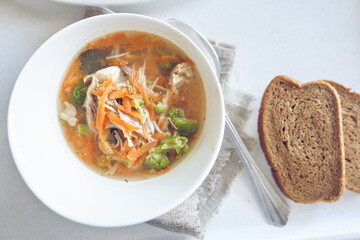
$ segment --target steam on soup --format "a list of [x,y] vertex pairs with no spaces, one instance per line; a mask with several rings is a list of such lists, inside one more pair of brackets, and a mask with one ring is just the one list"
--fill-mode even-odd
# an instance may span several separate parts
[[93,169],[104,175],[119,177],[123,179],[139,179],[161,174],[167,172],[176,165],[191,148],[199,133],[204,120],[205,112],[205,95],[203,85],[195,65],[182,50],[168,40],[152,34],[132,31],[127,31],[109,34],[90,42],[72,62],[62,84],[59,96],[60,103],[59,110],[59,116],[66,140],[76,155],[85,163]]

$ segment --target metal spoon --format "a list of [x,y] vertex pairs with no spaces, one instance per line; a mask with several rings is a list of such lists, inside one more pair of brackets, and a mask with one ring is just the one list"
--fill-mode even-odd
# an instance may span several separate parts
[[[263,210],[266,218],[269,223],[276,226],[284,226],[287,222],[290,211],[287,203],[278,189],[273,186],[264,175],[250,154],[244,143],[236,130],[229,117],[225,114],[226,131],[235,147],[237,153],[248,171],[254,185],[256,187],[260,202],[262,203]],[[188,25],[176,19],[170,19],[165,21],[179,30],[189,37],[202,51],[208,59],[214,68],[219,79],[221,69],[219,59],[214,49],[207,39],[200,34],[199,32]]]

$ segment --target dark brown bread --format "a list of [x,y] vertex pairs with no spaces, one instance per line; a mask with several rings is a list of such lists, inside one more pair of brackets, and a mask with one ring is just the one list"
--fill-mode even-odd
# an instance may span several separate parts
[[269,85],[265,91],[260,110],[258,125],[261,146],[271,167],[274,178],[285,195],[296,202],[307,203],[314,203],[319,201],[330,202],[338,200],[344,192],[345,186],[345,160],[340,99],[334,88],[329,84],[323,81],[316,81],[304,84],[285,76],[277,76]]
[[335,88],[340,97],[341,101],[342,118],[344,135],[345,154],[346,180],[346,184],[347,188],[355,192],[360,193],[360,121],[360,94],[352,92],[347,88],[335,82],[327,81],[329,83]]

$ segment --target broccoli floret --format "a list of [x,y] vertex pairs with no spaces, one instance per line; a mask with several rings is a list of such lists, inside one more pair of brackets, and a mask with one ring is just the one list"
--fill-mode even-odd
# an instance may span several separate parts
[[154,110],[159,113],[161,113],[165,111],[166,109],[166,105],[160,102],[158,104],[154,106]]
[[167,116],[172,120],[176,118],[180,118],[184,117],[184,111],[180,108],[172,107],[174,108],[172,108],[167,112]]
[[184,152],[187,152],[189,148],[187,144],[188,140],[186,137],[181,136],[177,136],[177,133],[175,133],[174,136],[170,136],[165,138],[162,140],[160,145],[162,153],[163,152],[168,152],[172,150],[175,150],[177,154],[178,155],[179,155]]
[[[170,162],[166,155],[165,155],[161,153],[161,149],[157,148],[154,148],[153,151],[150,151],[149,155],[146,157],[145,164],[149,167],[153,169],[159,170],[164,168],[168,166],[170,163]],[[160,149],[160,153],[159,151]]]
[[177,156],[179,156],[183,153],[188,152],[189,148],[187,144],[188,140],[186,137],[178,136],[175,133],[174,136],[170,136],[163,139],[158,146],[150,150],[149,154],[148,155],[145,160],[145,164],[149,167],[157,170],[162,169],[166,167],[170,164],[170,162],[167,156],[167,153],[171,151],[175,150],[177,154]]
[[72,89],[71,94],[71,100],[74,105],[78,107],[83,105],[85,101],[86,95],[86,87],[82,84],[80,84],[78,85]]
[[167,115],[171,120],[177,129],[180,135],[186,136],[191,134],[195,132],[197,130],[198,126],[198,122],[195,120],[191,120],[184,118],[184,111],[180,108],[173,107],[168,111]]
[[173,124],[177,127],[177,131],[178,131],[180,135],[186,136],[191,134],[195,132],[196,131],[198,126],[198,122],[195,120],[190,120],[182,118],[176,118],[172,120]]

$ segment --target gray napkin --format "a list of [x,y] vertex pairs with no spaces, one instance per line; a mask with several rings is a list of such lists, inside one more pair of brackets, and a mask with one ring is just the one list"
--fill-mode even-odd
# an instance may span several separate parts
[[[172,232],[183,233],[191,235],[197,238],[203,238],[206,225],[213,215],[215,215],[234,178],[242,170],[242,165],[229,139],[226,135],[223,140],[222,147],[216,162],[210,173],[200,187],[186,200],[181,204],[169,212],[155,219],[149,221],[148,224],[162,228]],[[225,97],[226,107],[235,126],[246,143],[251,146],[255,140],[247,136],[243,130],[245,123],[243,118],[250,115],[249,105],[251,101],[251,97],[244,97],[231,91],[232,94],[224,94],[227,96],[232,96],[231,101]],[[233,65],[235,53],[235,47],[231,45],[222,43],[218,43],[214,41],[210,41],[219,56],[221,67],[220,81],[224,92],[227,92],[228,88],[227,85]],[[113,11],[103,7],[92,7],[86,7],[85,18],[101,14],[114,13]],[[250,152],[253,149],[249,148]],[[236,100],[234,103],[234,97]],[[242,121],[240,118],[242,115]]]

